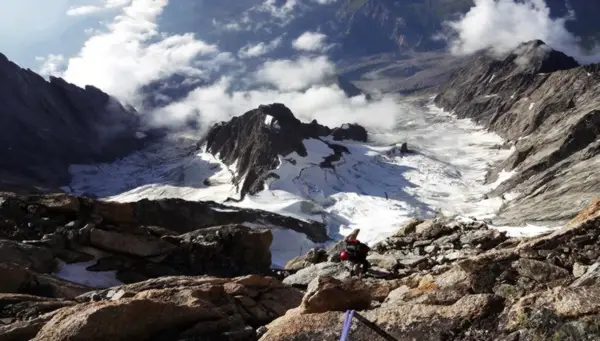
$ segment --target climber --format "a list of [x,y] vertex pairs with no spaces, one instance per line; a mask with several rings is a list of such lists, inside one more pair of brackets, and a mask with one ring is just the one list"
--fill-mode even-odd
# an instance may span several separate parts
[[367,272],[371,265],[366,258],[368,253],[370,249],[367,245],[358,241],[357,236],[361,229],[355,229],[352,233],[347,236],[344,240],[346,248],[340,254],[340,258],[343,260],[347,260],[354,264],[358,264],[362,266],[360,274],[361,275]]

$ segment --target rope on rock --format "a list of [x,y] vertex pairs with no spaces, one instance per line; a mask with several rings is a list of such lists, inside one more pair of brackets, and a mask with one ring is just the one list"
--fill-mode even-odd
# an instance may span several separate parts
[[340,341],[346,341],[349,334],[350,327],[352,322],[352,318],[355,317],[360,322],[371,329],[376,333],[387,341],[398,341],[397,339],[378,326],[361,315],[353,310],[348,310],[350,311],[346,311],[345,316],[344,323],[341,336]]

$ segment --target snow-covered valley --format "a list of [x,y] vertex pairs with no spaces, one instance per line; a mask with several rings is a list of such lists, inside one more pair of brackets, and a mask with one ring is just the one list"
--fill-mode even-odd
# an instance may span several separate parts
[[[429,218],[441,213],[463,219],[491,219],[504,201],[500,198],[484,199],[487,192],[512,174],[506,171],[495,183],[485,184],[484,179],[489,166],[506,158],[512,152],[498,135],[485,131],[469,120],[461,120],[430,105],[422,108],[410,103],[399,103],[405,114],[399,118],[396,127],[387,131],[369,131],[369,143],[349,141],[334,141],[348,149],[349,153],[332,163],[333,168],[319,167],[324,158],[334,153],[325,140],[309,139],[303,142],[309,154],[304,158],[294,152],[281,158],[279,167],[273,171],[278,177],[268,180],[263,191],[255,195],[249,195],[239,202],[226,199],[240,197],[231,182],[236,172],[235,165],[227,167],[211,154],[196,149],[195,144],[200,137],[181,136],[132,154],[113,163],[89,165],[75,165],[71,166],[72,183],[64,189],[75,194],[91,194],[110,201],[129,202],[142,199],[181,198],[188,200],[211,200],[238,207],[260,209],[304,220],[314,220],[326,223],[330,237],[338,240],[355,228],[361,228],[360,239],[370,244],[380,241],[398,231],[401,226],[414,217]],[[316,245],[300,233],[274,227],[273,266],[282,266],[293,257],[303,254]],[[545,228],[496,227],[513,235],[544,232]],[[400,151],[401,142],[407,142],[410,151],[406,153]]]

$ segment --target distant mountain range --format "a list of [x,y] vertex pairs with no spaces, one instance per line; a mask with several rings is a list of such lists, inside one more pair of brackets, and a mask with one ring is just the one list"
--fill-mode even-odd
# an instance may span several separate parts
[[[236,51],[250,42],[268,41],[282,35],[286,35],[288,39],[293,39],[308,30],[318,30],[328,35],[331,41],[338,45],[331,51],[332,57],[337,60],[371,55],[381,53],[437,50],[445,47],[445,42],[434,37],[442,31],[444,21],[456,19],[467,12],[475,3],[471,0],[339,0],[322,6],[314,2],[274,1],[275,7],[280,7],[287,3],[297,4],[287,12],[280,10],[278,20],[272,20],[265,14],[267,10],[260,6],[266,2],[254,0],[243,0],[227,6],[217,5],[213,2],[179,2],[170,4],[164,12],[161,24],[167,31],[196,32],[201,38],[217,42],[226,50]],[[567,30],[582,38],[582,43],[589,46],[595,42],[600,35],[600,28],[594,23],[600,14],[600,7],[590,0],[546,0],[553,18],[568,16],[571,10],[575,15],[575,20],[566,21]],[[275,55],[290,55],[291,47],[278,49]]]
[[[159,22],[162,31],[179,33],[195,32],[200,39],[217,44],[221,50],[236,54],[245,47],[281,39],[278,46],[258,57],[243,59],[246,70],[253,70],[267,59],[289,59],[299,55],[290,43],[306,31],[317,31],[326,35],[329,47],[326,52],[331,60],[337,63],[339,76],[344,77],[347,85],[358,85],[362,90],[371,92],[390,91],[408,94],[429,88],[446,80],[453,71],[464,65],[466,61],[446,53],[447,42],[439,37],[444,31],[444,22],[458,19],[475,5],[474,0],[339,0],[326,4],[318,4],[316,0],[302,2],[289,0],[283,1],[241,0],[230,6],[221,6],[209,1],[193,2],[172,2],[165,10]],[[582,38],[581,43],[585,46],[593,46],[600,34],[600,28],[593,24],[600,13],[600,8],[585,0],[546,0],[553,18],[562,18],[574,12],[577,20],[568,20],[565,25],[569,31]],[[168,80],[162,80],[150,85],[143,90],[164,99],[182,97],[199,84],[206,84],[209,80],[204,79],[194,82],[177,76]],[[145,103],[155,106],[165,105],[152,97]]]

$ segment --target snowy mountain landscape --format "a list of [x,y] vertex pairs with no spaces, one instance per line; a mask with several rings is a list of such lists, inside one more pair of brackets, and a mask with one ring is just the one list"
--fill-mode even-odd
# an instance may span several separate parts
[[[595,16],[600,6],[577,0],[455,0],[408,1],[374,0],[243,0],[226,6],[207,1],[127,0],[81,0],[42,6],[48,14],[17,35],[3,34],[36,4],[0,5],[3,40],[0,49],[0,131],[0,340],[28,341],[119,340],[181,341],[207,340],[339,340],[346,310],[360,314],[347,332],[351,340],[600,340],[600,293],[597,289],[600,244],[600,74]],[[359,228],[358,239],[371,248],[367,258],[372,267],[364,276],[354,277],[340,255],[346,237]]]

